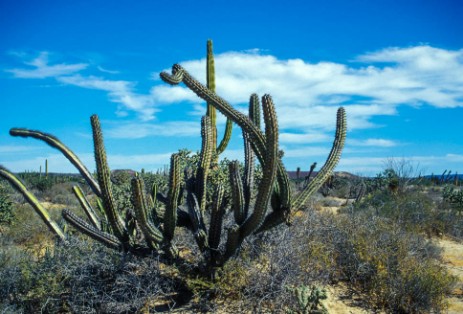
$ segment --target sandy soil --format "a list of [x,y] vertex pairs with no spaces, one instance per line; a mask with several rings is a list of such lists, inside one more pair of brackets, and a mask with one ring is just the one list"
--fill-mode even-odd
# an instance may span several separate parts
[[448,269],[451,273],[459,278],[459,282],[448,299],[449,304],[448,313],[451,314],[463,313],[463,243],[459,242],[446,238],[438,240],[438,244],[443,248],[443,260],[444,264]]

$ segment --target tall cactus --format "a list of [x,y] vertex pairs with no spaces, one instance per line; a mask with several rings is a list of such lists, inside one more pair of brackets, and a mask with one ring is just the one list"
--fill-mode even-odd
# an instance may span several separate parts
[[[216,114],[216,110],[213,104],[208,102],[207,105],[207,116],[209,116],[211,120],[212,130],[213,134],[212,139],[213,143],[213,147],[217,147],[216,149],[216,159],[226,148],[231,138],[232,132],[232,127],[233,121],[227,118],[226,123],[224,134],[222,139],[218,146],[217,145],[217,139]],[[209,39],[207,42],[207,49],[206,68],[207,78],[207,88],[215,93],[216,88],[215,79],[215,64],[213,52],[213,42]]]
[[[282,163],[278,143],[278,124],[274,104],[270,95],[264,95],[260,103],[256,94],[252,95],[249,104],[249,115],[242,114],[214,92],[214,82],[213,59],[208,61],[208,87],[202,85],[179,65],[173,65],[172,74],[161,72],[161,78],[169,84],[178,84],[182,82],[208,104],[208,114],[202,118],[201,127],[202,144],[199,161],[194,169],[181,169],[180,153],[171,155],[169,186],[167,196],[162,195],[154,185],[148,194],[139,175],[131,180],[133,211],[122,212],[113,195],[112,186],[100,122],[96,115],[91,117],[97,179],[96,181],[90,173],[73,152],[56,138],[43,132],[20,129],[12,129],[9,133],[15,136],[32,137],[42,140],[61,151],[80,172],[98,198],[98,213],[94,210],[78,186],[73,189],[88,218],[88,222],[68,210],[63,210],[63,217],[78,230],[109,247],[142,255],[154,252],[177,258],[174,242],[177,228],[185,228],[191,231],[210,270],[223,265],[227,260],[238,252],[244,239],[254,233],[264,231],[284,222],[289,222],[294,213],[303,208],[310,195],[317,190],[331,173],[338,162],[345,142],[346,130],[345,110],[340,107],[337,113],[336,132],[331,152],[318,174],[307,183],[302,192],[292,200],[288,176]],[[225,193],[226,182],[208,182],[208,175],[216,147],[215,126],[215,110],[219,110],[229,121],[237,124],[243,132],[245,157],[243,174],[237,161],[229,163],[229,193]],[[0,176],[6,179],[25,196],[53,233],[65,241],[66,235],[51,218],[39,202],[13,174],[0,166]],[[228,207],[233,209],[235,221],[225,233],[223,220]],[[253,179],[255,158],[259,161],[263,171],[263,177],[257,185]],[[264,131],[260,128],[260,105],[263,113]],[[212,42],[208,41],[208,55],[212,56]],[[222,234],[227,240],[221,243]],[[210,191],[214,193],[211,198]]]

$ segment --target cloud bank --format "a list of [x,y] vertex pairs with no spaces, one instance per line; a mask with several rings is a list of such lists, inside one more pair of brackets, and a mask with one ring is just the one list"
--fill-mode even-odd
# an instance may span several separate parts
[[[217,93],[234,105],[244,109],[251,93],[263,94],[270,93],[275,102],[282,134],[281,139],[283,143],[322,142],[335,127],[334,119],[337,106],[347,107],[349,130],[377,127],[372,121],[375,116],[396,115],[398,105],[417,106],[426,105],[442,108],[463,107],[463,50],[449,50],[423,45],[413,47],[401,48],[393,47],[364,54],[345,64],[330,62],[311,63],[301,59],[281,60],[274,56],[255,50],[222,53],[215,56]],[[64,64],[49,64],[49,52],[43,52],[31,61],[23,61],[27,68],[16,68],[5,70],[18,79],[38,79],[53,78],[62,83],[82,88],[100,90],[108,95],[109,100],[117,104],[116,114],[120,116],[135,113],[140,121],[146,122],[154,119],[163,105],[185,102],[192,104],[190,114],[196,114],[202,101],[184,86],[167,86],[158,80],[147,93],[139,93],[136,89],[137,82],[111,79],[118,71],[108,71],[99,66],[93,71],[101,76],[85,74],[91,70],[87,63]],[[180,62],[190,73],[201,81],[205,81],[205,59]],[[395,146],[394,142],[386,139],[369,139],[357,144],[364,146]],[[135,137],[148,136],[158,129],[144,125]]]

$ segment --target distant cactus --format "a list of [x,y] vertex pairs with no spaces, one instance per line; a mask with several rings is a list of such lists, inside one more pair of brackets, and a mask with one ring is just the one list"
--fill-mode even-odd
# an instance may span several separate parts
[[[114,195],[102,132],[98,116],[93,115],[91,119],[96,167],[96,179],[71,150],[54,137],[42,132],[23,129],[11,129],[10,134],[14,136],[31,137],[42,140],[61,151],[79,171],[98,198],[98,208],[94,210],[79,187],[75,187],[74,191],[88,218],[89,223],[68,210],[63,211],[63,218],[80,231],[111,248],[143,255],[155,252],[167,255],[172,262],[179,258],[174,243],[177,228],[185,228],[191,231],[210,269],[222,266],[227,260],[238,252],[244,239],[254,233],[265,231],[285,222],[289,223],[294,213],[302,209],[311,194],[318,190],[332,172],[339,160],[346,136],[346,119],[343,107],[338,109],[334,143],[325,164],[296,197],[292,200],[288,176],[281,160],[282,155],[278,143],[278,122],[272,98],[268,95],[264,95],[260,104],[257,95],[251,95],[248,116],[235,109],[213,91],[200,83],[179,65],[173,65],[172,74],[161,72],[161,78],[170,84],[178,84],[182,82],[210,106],[207,115],[202,118],[201,127],[202,146],[196,169],[183,169],[179,154],[172,155],[170,164],[168,194],[163,196],[154,185],[147,194],[142,177],[137,175],[131,180],[133,210],[122,211]],[[209,180],[211,164],[216,152],[212,108],[219,111],[242,129],[244,141],[245,159],[243,176],[237,162],[231,162],[228,182]],[[1,166],[0,174],[22,193],[47,224],[51,231],[64,241],[66,236],[37,200],[11,172]],[[224,214],[229,207],[233,208],[235,222],[227,231],[225,244],[221,242]],[[253,181],[255,156],[259,161],[264,177],[257,184]],[[260,127],[260,105],[263,111],[264,131]],[[230,185],[231,194],[224,193],[224,187]]]

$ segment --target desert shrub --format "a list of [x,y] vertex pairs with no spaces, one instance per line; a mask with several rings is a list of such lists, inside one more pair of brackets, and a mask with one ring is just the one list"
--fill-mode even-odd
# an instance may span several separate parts
[[388,218],[380,217],[367,213],[344,215],[336,222],[336,228],[331,230],[336,234],[327,238],[336,240],[332,244],[334,256],[342,279],[347,280],[351,288],[358,293],[365,295],[365,299],[372,308],[385,309],[390,312],[396,312],[419,313],[433,311],[438,311],[445,306],[444,297],[451,291],[456,279],[449,275],[443,266],[439,264],[439,250],[432,243],[421,236],[403,229],[401,225]]
[[0,226],[10,226],[14,219],[14,208],[13,203],[9,196],[7,192],[7,189],[2,185],[4,184],[0,184]]
[[143,309],[156,309],[156,300],[166,300],[165,306],[173,306],[174,302],[180,302],[180,297],[176,298],[175,292],[181,292],[183,288],[175,276],[167,276],[161,272],[159,261],[154,258],[141,259],[111,251],[97,244],[72,240],[66,245],[58,245],[46,254],[35,261],[31,256],[23,252],[14,254],[7,252],[3,246],[0,252],[0,292],[1,302],[0,309],[28,313],[46,312],[51,313],[63,312],[82,313],[112,313],[137,312]]

